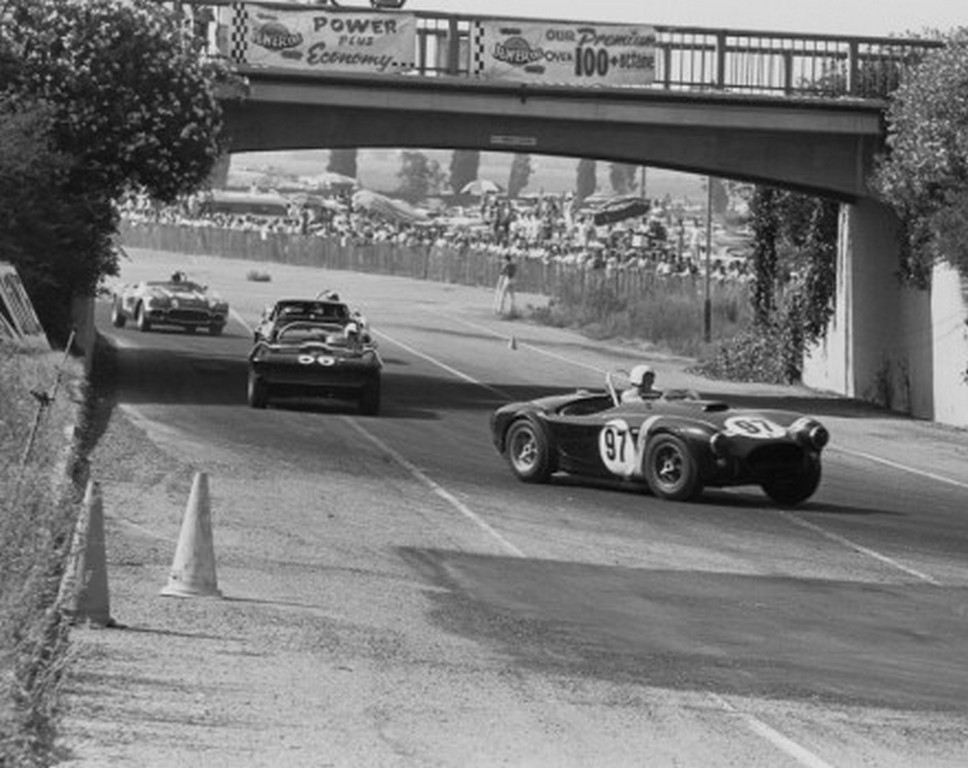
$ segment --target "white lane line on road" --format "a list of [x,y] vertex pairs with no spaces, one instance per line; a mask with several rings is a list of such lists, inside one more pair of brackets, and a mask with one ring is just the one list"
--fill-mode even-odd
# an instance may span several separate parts
[[911,567],[906,566],[898,561],[869,548],[858,544],[845,537],[827,530],[822,527],[807,521],[792,513],[782,510],[778,510],[779,514],[794,524],[808,529],[847,548],[868,556],[934,586],[941,586],[940,582],[928,575]]
[[229,312],[229,316],[234,319],[244,327],[245,327],[249,334],[253,334],[254,330],[238,312],[234,308],[230,308]]
[[870,454],[863,452],[833,446],[827,449],[830,451],[839,452],[847,455],[868,460],[891,468],[900,470],[942,483],[954,486],[963,489],[968,490],[968,483],[961,482],[950,478],[915,468]]
[[466,505],[429,477],[405,457],[362,426],[353,417],[343,416],[343,420],[369,441],[389,456],[412,475],[417,480],[428,487],[438,496],[447,502],[461,514],[493,538],[507,551],[517,557],[525,557],[524,552],[509,541]]
[[709,695],[724,711],[742,718],[755,733],[769,742],[800,764],[809,768],[832,768],[834,767],[818,756],[784,735],[753,715],[740,711],[719,694],[711,693]]
[[383,332],[373,330],[374,334],[398,346],[412,354],[429,362],[455,376],[467,382],[483,388],[497,395],[505,400],[513,400],[514,398],[506,392],[478,380],[407,344]]

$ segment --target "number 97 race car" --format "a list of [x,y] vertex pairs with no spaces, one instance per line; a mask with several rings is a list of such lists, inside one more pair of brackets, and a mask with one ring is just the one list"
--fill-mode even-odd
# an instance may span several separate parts
[[790,507],[811,498],[821,481],[821,452],[830,439],[827,429],[814,418],[787,411],[734,409],[723,402],[704,399],[691,390],[670,390],[643,401],[623,403],[614,383],[619,371],[606,375],[606,390],[577,392],[504,405],[491,415],[492,441],[518,478],[526,482],[545,482],[557,471],[575,475],[628,481],[645,486],[660,499],[691,500],[708,487],[759,485],[775,503]]

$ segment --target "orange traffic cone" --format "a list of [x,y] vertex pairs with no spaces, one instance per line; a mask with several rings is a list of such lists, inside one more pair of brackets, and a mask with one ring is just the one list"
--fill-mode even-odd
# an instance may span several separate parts
[[188,597],[222,596],[217,586],[207,474],[199,472],[195,475],[190,496],[183,521],[168,584],[160,593],[165,596]]
[[116,626],[116,622],[110,617],[108,584],[106,563],[102,497],[99,485],[93,481],[88,481],[83,500],[83,512],[75,527],[71,550],[70,564],[61,587],[62,609],[74,624],[85,622],[107,627]]
[[517,350],[518,346],[517,343],[516,338],[513,334],[509,340],[508,345],[508,349],[513,350]]

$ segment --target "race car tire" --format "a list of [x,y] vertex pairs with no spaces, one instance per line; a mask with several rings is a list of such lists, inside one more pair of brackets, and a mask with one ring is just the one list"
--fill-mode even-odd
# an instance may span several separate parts
[[697,464],[687,444],[680,438],[671,434],[659,434],[648,445],[645,457],[644,471],[647,482],[654,495],[663,499],[683,501],[692,499],[702,491],[702,484]]
[[188,326],[183,326],[184,331],[189,334],[194,334],[196,330],[196,326],[186,325]]
[[361,392],[358,405],[361,414],[370,416],[378,414],[380,408],[381,396],[381,380],[378,378],[374,378],[364,386]]
[[815,461],[808,470],[795,476],[774,478],[762,484],[763,490],[772,501],[781,506],[794,506],[801,503],[811,497],[818,487],[821,479],[821,462]]
[[147,317],[147,315],[143,305],[139,304],[136,311],[136,324],[139,331],[143,332],[147,332],[151,330],[151,324]]
[[247,392],[247,397],[250,407],[257,409],[265,409],[269,401],[269,387],[263,378],[250,371],[248,379]]
[[219,336],[222,334],[224,326],[219,324],[212,324],[209,328],[210,335],[215,336]]
[[112,304],[111,315],[111,322],[114,327],[119,328],[124,328],[127,319],[121,308],[119,300],[115,300]]
[[505,454],[512,471],[519,480],[531,483],[543,483],[549,479],[554,470],[554,464],[547,438],[539,426],[527,420],[520,420],[513,423],[508,430],[505,441]]

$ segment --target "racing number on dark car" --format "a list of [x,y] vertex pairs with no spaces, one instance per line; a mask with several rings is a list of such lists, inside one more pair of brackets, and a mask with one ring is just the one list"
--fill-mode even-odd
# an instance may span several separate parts
[[780,426],[765,418],[753,417],[733,417],[726,420],[725,424],[729,433],[736,434],[758,439],[773,439],[781,437],[785,434],[785,430]]
[[615,461],[624,462],[628,433],[624,431],[620,431],[612,427],[606,427],[603,437],[606,447],[606,456],[609,461]]
[[606,423],[599,436],[599,451],[603,464],[614,474],[627,477],[633,473],[635,465],[635,446],[633,437],[628,423],[621,419],[617,419]]

